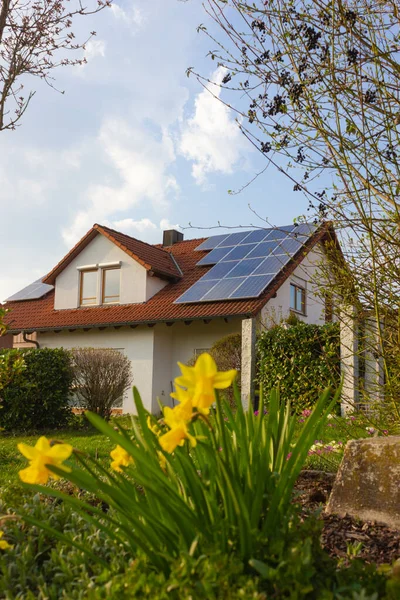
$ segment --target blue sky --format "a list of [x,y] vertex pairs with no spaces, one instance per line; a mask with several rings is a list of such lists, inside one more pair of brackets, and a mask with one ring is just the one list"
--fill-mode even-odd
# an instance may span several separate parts
[[25,81],[26,86],[38,90],[17,131],[0,133],[0,200],[2,216],[0,301],[48,272],[95,222],[108,225],[135,237],[154,243],[161,241],[163,229],[179,225],[188,239],[217,232],[214,226],[262,225],[252,210],[276,225],[288,224],[306,209],[306,201],[292,190],[292,185],[271,167],[241,194],[229,195],[227,191],[240,189],[265,165],[263,157],[255,152],[239,131],[233,114],[201,88],[194,77],[186,78],[186,68],[192,66],[217,80],[222,75],[207,56],[211,43],[195,30],[200,23],[211,26],[200,2],[171,0],[118,0],[113,7],[90,19],[80,20],[77,35],[96,29],[97,35],[87,46],[85,54],[88,62],[85,66],[58,70],[55,85],[66,93],[59,94],[37,80]]

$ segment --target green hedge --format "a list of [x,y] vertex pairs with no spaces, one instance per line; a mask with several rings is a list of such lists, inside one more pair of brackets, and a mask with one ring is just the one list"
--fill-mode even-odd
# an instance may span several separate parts
[[16,374],[0,393],[0,427],[8,431],[18,430],[27,431],[58,428],[66,425],[71,415],[71,409],[69,405],[69,398],[72,381],[72,370],[70,353],[63,349],[17,349],[7,350],[0,350],[0,356],[7,356],[12,361],[22,356],[26,367]]
[[276,326],[269,330],[262,333],[258,340],[258,361],[257,378],[258,384],[263,383],[264,391],[268,392],[279,384],[282,397],[286,400],[291,402],[297,412],[311,408],[324,388],[330,386],[337,388],[340,383],[340,351],[339,326],[336,322],[320,326],[300,322],[294,325]]

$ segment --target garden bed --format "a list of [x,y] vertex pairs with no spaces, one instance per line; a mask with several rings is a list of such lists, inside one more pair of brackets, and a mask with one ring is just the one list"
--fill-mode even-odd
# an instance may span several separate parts
[[323,522],[322,537],[322,544],[330,555],[335,558],[347,562],[356,556],[369,564],[373,563],[378,564],[391,563],[400,557],[400,531],[388,527],[379,523],[359,520],[347,515],[343,517],[325,514],[323,510],[328,500],[334,480],[334,474],[314,471],[302,471],[295,488],[298,494],[297,500],[301,505],[305,516],[316,510],[321,509],[320,518]]

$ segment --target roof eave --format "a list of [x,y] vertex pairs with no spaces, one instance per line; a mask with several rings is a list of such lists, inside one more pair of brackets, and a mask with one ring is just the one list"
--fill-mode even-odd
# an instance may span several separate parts
[[126,321],[91,324],[75,325],[71,324],[69,325],[31,328],[20,328],[16,329],[8,328],[7,333],[15,335],[24,332],[28,334],[35,333],[41,333],[55,331],[81,330],[111,328],[129,327],[146,326],[150,326],[158,324],[163,324],[181,322],[185,322],[189,323],[193,321],[208,321],[220,319],[232,319],[236,318],[240,319],[253,317],[259,312],[259,308],[257,311],[246,311],[242,313],[226,314],[195,316],[190,316],[175,318],[169,318],[155,319],[143,321],[136,321],[132,320]]

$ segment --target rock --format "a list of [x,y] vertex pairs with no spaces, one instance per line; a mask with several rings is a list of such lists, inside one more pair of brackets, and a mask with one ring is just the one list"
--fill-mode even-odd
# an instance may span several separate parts
[[375,521],[383,523],[400,530],[400,435],[349,441],[346,446],[342,462],[337,475],[325,512],[329,514],[337,514],[341,516],[348,514],[366,521]]

